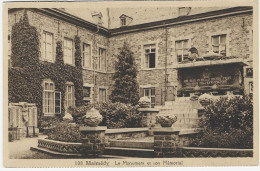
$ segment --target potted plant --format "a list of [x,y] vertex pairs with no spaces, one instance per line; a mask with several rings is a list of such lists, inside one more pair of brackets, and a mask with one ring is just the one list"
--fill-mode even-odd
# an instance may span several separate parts
[[171,115],[164,113],[158,113],[160,114],[156,115],[156,121],[163,127],[171,127],[173,123],[175,123],[177,120],[177,116],[173,115]]

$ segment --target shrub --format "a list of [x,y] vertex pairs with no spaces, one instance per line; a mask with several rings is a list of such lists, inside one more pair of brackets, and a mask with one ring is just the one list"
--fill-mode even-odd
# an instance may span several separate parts
[[109,128],[125,128],[136,127],[140,127],[141,120],[141,116],[138,111],[138,106],[133,106],[122,103],[116,102],[117,103],[106,102],[108,103],[96,104],[90,104],[83,106],[76,107],[72,107],[70,108],[74,121],[78,124],[83,124],[83,120],[82,118],[86,113],[89,110],[93,107],[95,107],[100,113],[103,117],[103,121],[99,124],[102,126],[106,126]]
[[220,148],[253,148],[253,106],[249,96],[238,96],[230,99],[226,98],[220,98],[220,99],[210,103],[206,108],[204,117],[200,120],[200,124],[199,124],[202,129],[201,134],[195,137],[191,142],[191,146],[209,147]]
[[116,102],[117,103],[113,103],[107,102],[109,103],[104,103],[100,105],[99,109],[100,113],[103,117],[103,122],[100,124],[104,124],[109,128],[123,128],[140,127],[141,120],[141,116],[138,111],[138,106],[132,106],[127,104]]
[[59,141],[68,142],[81,142],[81,134],[79,128],[79,126],[75,124],[76,125],[69,124],[68,122],[64,121],[57,123],[50,131],[47,135],[48,135],[48,139]]
[[40,127],[38,127],[42,130],[43,129],[51,129],[55,127],[56,125],[62,121],[62,119],[58,117],[43,117],[39,119],[40,125]]

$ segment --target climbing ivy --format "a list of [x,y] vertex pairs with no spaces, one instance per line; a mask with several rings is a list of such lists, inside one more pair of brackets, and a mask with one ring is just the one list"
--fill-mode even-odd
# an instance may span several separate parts
[[83,105],[83,84],[82,75],[81,56],[80,39],[77,35],[75,38],[75,66],[64,64],[63,57],[62,42],[57,40],[56,45],[56,59],[54,63],[42,61],[39,61],[39,56],[40,52],[39,35],[35,27],[29,25],[29,23],[26,11],[25,12],[23,18],[19,23],[15,24],[12,28],[12,54],[11,58],[13,67],[8,69],[8,100],[15,103],[24,101],[22,102],[36,103],[38,110],[38,117],[41,118],[42,116],[42,106],[43,92],[42,83],[44,79],[51,79],[55,84],[55,90],[61,92],[61,115],[58,116],[63,116],[65,111],[64,107],[65,91],[65,85],[66,81],[74,83],[75,91],[76,106]]

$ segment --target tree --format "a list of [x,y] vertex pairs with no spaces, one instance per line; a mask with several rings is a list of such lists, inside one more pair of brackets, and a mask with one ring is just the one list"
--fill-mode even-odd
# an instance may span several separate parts
[[139,90],[137,81],[136,76],[137,78],[137,70],[136,65],[134,59],[134,55],[130,48],[128,43],[124,42],[123,46],[120,51],[120,52],[117,56],[117,61],[115,67],[116,71],[114,76],[113,77],[113,78],[115,82],[114,87],[111,94],[110,99],[113,103],[116,102],[120,102],[122,103],[135,105],[138,103],[139,97]]

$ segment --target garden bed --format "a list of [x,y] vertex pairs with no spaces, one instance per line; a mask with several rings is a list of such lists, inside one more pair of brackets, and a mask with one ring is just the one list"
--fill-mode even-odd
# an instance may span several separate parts
[[59,152],[62,153],[77,154],[81,154],[83,150],[82,143],[75,143],[67,142],[57,141],[46,139],[39,139],[38,142],[38,147],[47,149],[53,151]]

